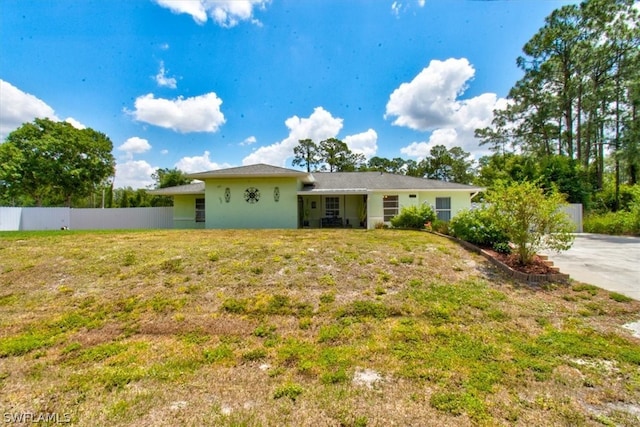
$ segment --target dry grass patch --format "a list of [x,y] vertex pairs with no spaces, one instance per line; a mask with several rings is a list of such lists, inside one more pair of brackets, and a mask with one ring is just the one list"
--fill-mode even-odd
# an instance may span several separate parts
[[632,425],[640,422],[636,412],[640,401],[640,344],[622,325],[637,320],[640,303],[587,285],[528,287],[503,279],[486,261],[451,242],[426,233],[388,230],[343,230],[177,231],[1,233],[0,251],[0,407],[11,413],[70,413],[72,424],[79,425],[416,425],[429,421],[441,425]]

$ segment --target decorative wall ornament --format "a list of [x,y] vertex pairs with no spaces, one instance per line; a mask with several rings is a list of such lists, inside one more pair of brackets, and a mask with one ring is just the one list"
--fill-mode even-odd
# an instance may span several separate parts
[[279,202],[280,198],[280,191],[279,187],[276,186],[274,189],[274,200],[275,202]]
[[258,189],[254,187],[250,187],[245,190],[245,191],[244,195],[245,201],[251,204],[257,203],[259,201],[260,197],[260,193]]
[[224,199],[225,197],[225,202],[228,203],[230,202],[231,196],[230,188],[228,186],[226,189],[225,187]]

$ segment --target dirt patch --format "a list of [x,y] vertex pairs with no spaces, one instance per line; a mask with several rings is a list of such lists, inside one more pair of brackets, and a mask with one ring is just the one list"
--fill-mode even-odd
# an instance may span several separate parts
[[371,369],[357,369],[354,374],[352,381],[354,385],[363,386],[372,389],[374,385],[379,382],[383,381],[383,377],[377,372]]

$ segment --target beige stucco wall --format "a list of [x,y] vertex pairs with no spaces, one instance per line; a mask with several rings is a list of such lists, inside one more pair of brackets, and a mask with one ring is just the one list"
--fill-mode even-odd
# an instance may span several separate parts
[[[206,180],[205,188],[206,206],[206,228],[211,229],[256,228],[298,228],[298,214],[297,195],[298,183],[296,178],[235,178],[233,179],[224,179]],[[251,187],[257,188],[261,194],[257,203],[248,203],[245,199],[245,190]],[[228,203],[225,198],[225,188],[229,188],[230,197]],[[279,190],[279,200],[275,201],[274,192],[276,186]]]
[[205,195],[176,195],[174,198],[173,216],[174,228],[179,229],[196,229],[205,227],[205,223],[202,222],[196,223],[195,218],[195,202],[196,198],[201,198]]
[[[449,191],[445,192],[439,191],[414,192],[377,192],[369,194],[368,203],[368,224],[369,228],[374,227],[376,223],[383,222],[384,217],[383,210],[383,196],[388,195],[399,195],[399,211],[404,207],[426,203],[430,205],[435,210],[436,197],[451,197],[451,215],[452,219],[460,210],[469,209],[471,205],[471,193],[467,191],[457,191],[459,192]],[[417,195],[411,199],[410,195]]]

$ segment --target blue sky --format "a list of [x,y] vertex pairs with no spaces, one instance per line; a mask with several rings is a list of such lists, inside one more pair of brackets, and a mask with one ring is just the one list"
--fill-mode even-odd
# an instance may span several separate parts
[[489,125],[493,109],[502,105],[510,87],[522,76],[515,63],[524,43],[531,38],[554,9],[571,2],[550,0],[471,1],[467,0],[6,0],[0,3],[0,140],[22,123],[44,116],[103,131],[113,142],[117,168],[115,186],[145,187],[153,183],[149,175],[157,168],[177,168],[192,172],[257,163],[291,167],[292,151],[299,139],[341,138],[353,151],[374,156],[422,159],[434,145],[460,146],[477,158],[486,153],[473,137],[473,128]]

